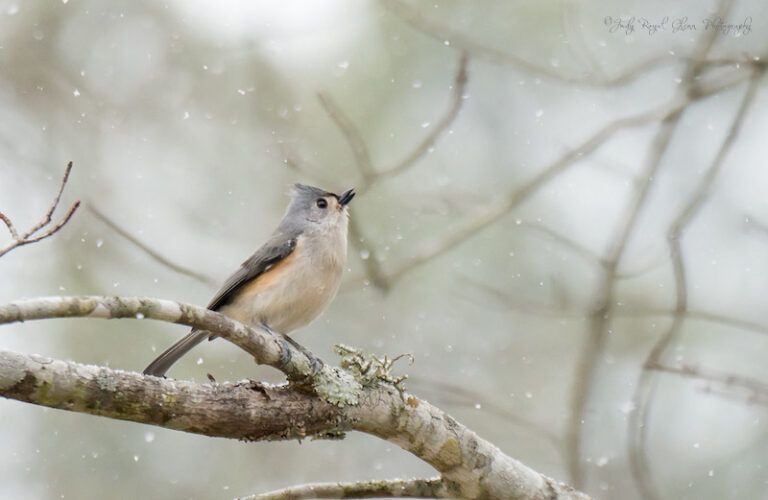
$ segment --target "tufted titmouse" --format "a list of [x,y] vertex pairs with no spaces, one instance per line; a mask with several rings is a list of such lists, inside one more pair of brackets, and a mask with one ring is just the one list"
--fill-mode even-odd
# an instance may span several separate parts
[[[249,258],[226,281],[207,307],[248,325],[260,326],[283,335],[293,343],[287,334],[308,324],[322,312],[335,296],[339,288],[347,255],[348,205],[355,195],[355,191],[350,189],[339,195],[306,185],[296,184],[292,191],[292,199],[280,223],[270,239]],[[162,376],[181,357],[211,334],[206,331],[192,330],[189,334],[162,353],[143,371],[146,375]]]

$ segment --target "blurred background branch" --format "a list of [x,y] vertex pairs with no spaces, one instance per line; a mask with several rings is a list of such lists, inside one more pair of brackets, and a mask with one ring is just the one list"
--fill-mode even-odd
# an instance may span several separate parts
[[240,500],[322,499],[327,498],[371,498],[375,497],[434,498],[453,498],[447,491],[443,481],[438,479],[424,480],[415,479],[409,480],[367,481],[344,483],[321,483],[309,484],[241,498]]
[[657,380],[653,373],[646,370],[646,367],[660,367],[665,361],[669,348],[676,343],[688,310],[688,290],[685,261],[682,250],[682,239],[687,228],[695,219],[709,195],[713,184],[719,175],[725,160],[737,138],[746,116],[754,101],[763,73],[763,69],[755,69],[731,125],[721,146],[711,164],[702,177],[696,189],[670,226],[667,235],[670,257],[674,271],[676,296],[673,320],[668,330],[657,341],[649,353],[638,381],[633,401],[636,409],[629,421],[630,445],[630,453],[635,479],[644,486],[642,491],[650,498],[659,498],[659,494],[653,484],[646,448],[647,435],[650,427],[649,415],[657,386]]
[[91,214],[117,234],[149,256],[158,263],[172,271],[193,279],[205,285],[215,288],[219,285],[217,281],[210,277],[181,265],[174,262],[165,257],[130,233],[100,211],[94,206],[89,204],[85,207]]

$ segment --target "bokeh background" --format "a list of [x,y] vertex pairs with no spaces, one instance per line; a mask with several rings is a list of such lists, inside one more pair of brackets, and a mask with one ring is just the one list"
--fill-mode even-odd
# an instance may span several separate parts
[[[642,369],[650,351],[673,323],[676,288],[667,237],[670,225],[694,195],[727,136],[753,71],[760,69],[768,44],[767,3],[737,0],[726,20],[737,25],[750,17],[752,27],[719,37],[705,59],[721,61],[698,74],[693,85],[722,85],[719,91],[686,107],[650,180],[663,112],[680,103],[685,69],[718,4],[696,1],[429,2],[43,1],[0,0],[0,208],[23,230],[45,214],[68,160],[75,164],[58,213],[78,198],[84,203],[66,228],[45,242],[17,249],[0,259],[0,301],[63,294],[140,295],[204,304],[218,287],[162,265],[99,218],[100,213],[156,252],[219,283],[268,236],[283,212],[290,184],[300,181],[336,190],[354,186],[366,188],[351,206],[355,224],[344,288],[325,315],[296,336],[323,359],[334,361],[333,343],[342,342],[381,354],[413,353],[409,389],[440,406],[516,458],[548,475],[575,483],[598,498],[631,499],[648,494],[633,477],[630,459],[638,382],[643,375],[656,383],[641,441],[654,490],[662,498],[763,498],[768,488],[768,305],[768,170],[765,166],[768,92],[761,80],[735,140],[682,241],[686,269],[688,309],[664,358],[669,367],[688,367],[688,376]],[[397,447],[366,435],[351,434],[341,442],[240,443],[2,401],[0,405],[0,498],[229,498],[302,482],[433,475],[429,467]],[[186,330],[150,321],[57,320],[1,327],[1,348],[138,371]],[[255,366],[246,355],[221,340],[201,346],[170,372],[176,378],[234,380],[250,377],[280,382],[279,373]],[[659,33],[610,31],[605,16],[669,21]],[[355,132],[365,143],[373,170],[386,171],[417,153],[397,174],[368,178],[348,140]],[[628,223],[631,227],[604,310],[606,272],[599,260],[610,254]],[[631,127],[609,127],[616,119],[650,112],[659,114]],[[562,157],[562,171],[532,188],[529,182]],[[633,224],[627,218],[641,188],[649,187]],[[586,392],[574,397],[586,361],[591,374]],[[672,32],[671,21],[685,17],[698,29]],[[602,331],[601,347],[588,362],[596,327]],[[466,86],[457,76],[463,51],[467,51]],[[574,421],[581,451],[574,467]],[[608,126],[591,148],[578,149]]]

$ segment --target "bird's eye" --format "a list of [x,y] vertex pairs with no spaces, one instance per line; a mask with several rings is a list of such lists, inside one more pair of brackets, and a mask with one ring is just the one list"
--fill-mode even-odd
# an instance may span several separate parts
[[318,198],[316,202],[316,204],[319,208],[323,209],[327,208],[328,204],[327,200],[323,198]]

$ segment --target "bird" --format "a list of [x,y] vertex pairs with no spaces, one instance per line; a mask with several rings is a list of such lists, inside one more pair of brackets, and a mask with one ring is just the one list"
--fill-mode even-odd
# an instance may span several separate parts
[[[297,182],[290,191],[291,199],[284,215],[271,237],[248,258],[225,282],[206,307],[249,326],[265,328],[268,332],[279,334],[306,353],[288,334],[307,325],[322,313],[337,294],[347,260],[348,206],[356,194],[353,188],[338,194]],[[206,338],[216,338],[209,331],[193,329],[190,333],[163,352],[144,369],[143,374],[163,377],[173,364]]]

